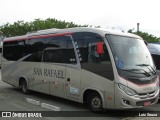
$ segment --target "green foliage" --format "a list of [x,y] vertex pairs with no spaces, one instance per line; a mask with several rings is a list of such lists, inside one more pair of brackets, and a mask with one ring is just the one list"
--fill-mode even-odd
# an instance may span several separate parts
[[[82,27],[81,25],[74,24],[73,22],[68,22],[62,21],[55,19],[49,18],[45,20],[37,19],[33,20],[35,21],[29,22],[19,21],[15,22],[12,24],[7,23],[7,24],[0,26],[0,31],[2,31],[4,36],[8,37],[15,36],[23,35],[29,32],[31,32],[39,30],[54,28],[58,28],[60,29],[67,28],[78,27]],[[85,27],[89,25],[83,25],[84,28]]]
[[[23,35],[29,32],[31,32],[39,30],[54,28],[58,28],[61,29],[65,28],[80,27],[86,27],[89,25],[79,25],[75,24],[72,22],[68,22],[55,19],[49,18],[45,20],[37,19],[33,20],[35,21],[29,22],[19,21],[12,23],[14,24],[7,23],[1,26],[0,27],[1,37],[2,35],[6,37],[7,37]],[[133,32],[134,29],[127,30],[129,31],[127,32],[132,33],[140,36],[145,40],[148,42],[159,42],[160,40],[160,38],[158,38],[151,34],[147,34],[149,33],[138,31],[140,32]],[[98,28],[101,26],[95,26]]]
[[133,32],[134,29],[127,30],[129,31],[127,32],[132,33],[138,35],[144,39],[145,41],[150,42],[159,42],[160,40],[160,38],[158,38],[155,36],[151,34],[149,34],[145,32],[137,31],[139,32]]

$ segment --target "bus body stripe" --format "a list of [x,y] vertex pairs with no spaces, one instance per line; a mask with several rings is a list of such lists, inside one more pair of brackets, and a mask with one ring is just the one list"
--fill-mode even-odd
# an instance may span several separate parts
[[27,40],[32,39],[41,38],[54,37],[59,36],[72,35],[72,33],[60,33],[56,34],[51,34],[41,35],[31,36],[27,36],[23,38],[11,39],[3,41],[5,42],[10,42],[14,41]]

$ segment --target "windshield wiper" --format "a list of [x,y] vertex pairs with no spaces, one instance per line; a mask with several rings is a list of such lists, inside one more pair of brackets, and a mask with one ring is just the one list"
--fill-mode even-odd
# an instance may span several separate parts
[[[137,64],[136,66],[140,66],[140,67],[146,66],[151,71],[152,74],[156,74],[156,72],[155,69],[150,65],[149,64]],[[148,66],[150,66],[151,67],[151,69]],[[151,70],[151,69],[153,69]],[[152,71],[153,70],[153,71]]]
[[147,77],[151,76],[148,72],[142,69],[122,69],[122,70],[130,72],[137,71],[144,71],[144,73],[140,73],[146,75]]

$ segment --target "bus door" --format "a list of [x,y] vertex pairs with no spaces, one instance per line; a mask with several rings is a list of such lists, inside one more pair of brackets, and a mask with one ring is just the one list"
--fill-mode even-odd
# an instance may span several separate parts
[[66,80],[65,84],[66,98],[77,101],[78,100],[80,100],[80,88],[81,74],[81,70],[76,66],[66,66]]
[[112,108],[114,105],[114,93],[115,89],[114,85],[114,77],[113,70],[112,66],[111,61],[108,50],[104,42],[99,41],[97,42],[93,42],[88,44],[88,48],[87,50],[88,54],[88,59],[86,63],[82,63],[82,69],[86,70],[86,72],[83,72],[82,75],[82,80],[88,82],[85,82],[85,86],[87,83],[87,85],[97,89],[97,90],[104,91],[104,98],[106,102],[105,103],[107,104],[105,104],[107,108]]

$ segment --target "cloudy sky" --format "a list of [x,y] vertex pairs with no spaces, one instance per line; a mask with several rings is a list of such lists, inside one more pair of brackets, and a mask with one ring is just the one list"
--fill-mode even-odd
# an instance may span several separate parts
[[12,23],[17,21],[20,20],[28,21],[29,22],[34,20],[35,19],[39,18],[44,20],[48,18],[55,18],[59,20],[64,20],[69,22],[73,22],[80,25],[84,25],[84,24],[96,26],[100,26],[104,28],[112,28],[121,29],[125,31],[129,29],[137,29],[137,23],[140,23],[140,30],[144,32],[147,32],[156,36],[156,37],[160,37],[160,1],[158,0],[0,0],[0,25],[6,24],[7,22]]

